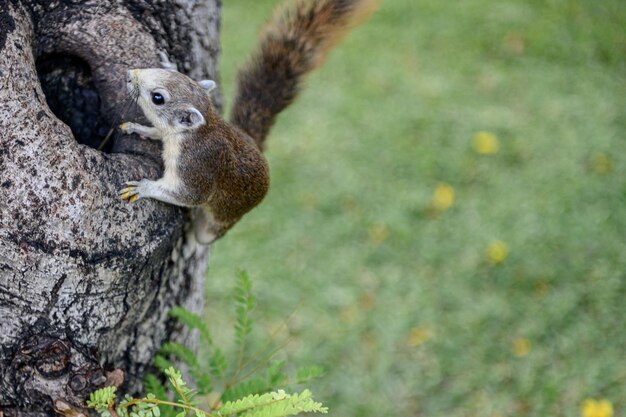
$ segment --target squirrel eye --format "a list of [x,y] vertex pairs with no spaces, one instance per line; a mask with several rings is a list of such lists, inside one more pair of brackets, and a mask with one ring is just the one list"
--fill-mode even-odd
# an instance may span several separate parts
[[156,105],[161,105],[165,103],[165,100],[162,94],[155,92],[153,92],[152,95],[152,102]]

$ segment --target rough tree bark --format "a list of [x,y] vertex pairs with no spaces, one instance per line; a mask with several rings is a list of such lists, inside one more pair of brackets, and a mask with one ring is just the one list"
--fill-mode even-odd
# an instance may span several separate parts
[[126,181],[160,176],[160,144],[127,136],[115,138],[103,153],[95,149],[125,105],[125,70],[158,66],[158,51],[166,50],[182,71],[195,78],[216,78],[220,0],[0,0],[0,415],[52,415],[54,399],[79,406],[90,391],[116,379],[119,373],[109,373],[116,368],[124,370],[127,391],[137,390],[142,375],[162,341],[175,337],[177,330],[165,315],[171,306],[183,304],[196,310],[202,309],[203,280],[208,254],[207,248],[195,245],[188,233],[189,214],[181,209],[148,199],[131,205],[121,201],[116,193]]

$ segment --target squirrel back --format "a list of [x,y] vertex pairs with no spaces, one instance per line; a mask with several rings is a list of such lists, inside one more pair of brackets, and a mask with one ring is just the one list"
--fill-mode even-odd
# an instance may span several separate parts
[[354,27],[370,16],[378,6],[381,0],[295,0],[278,9],[261,34],[259,42],[251,59],[239,72],[237,78],[237,87],[230,121],[251,136],[261,149],[266,137],[278,114],[290,104],[298,94],[301,82],[304,76],[323,62],[330,49],[337,43]]

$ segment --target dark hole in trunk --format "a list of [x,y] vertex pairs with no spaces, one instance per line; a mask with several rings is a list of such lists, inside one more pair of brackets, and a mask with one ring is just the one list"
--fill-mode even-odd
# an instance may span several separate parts
[[[105,138],[111,127],[101,115],[101,100],[93,81],[89,65],[83,60],[75,56],[58,54],[41,56],[36,63],[39,79],[48,104],[55,115],[70,127],[76,140],[80,143],[97,149]],[[102,150],[109,153],[114,141],[110,139]]]

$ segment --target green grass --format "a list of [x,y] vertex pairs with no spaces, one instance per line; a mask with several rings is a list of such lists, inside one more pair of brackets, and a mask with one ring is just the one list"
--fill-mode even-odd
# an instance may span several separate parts
[[[258,297],[257,319],[271,329],[295,310],[290,323],[292,339],[285,352],[297,364],[320,363],[330,369],[326,377],[310,386],[334,416],[538,416],[580,416],[579,406],[586,397],[609,399],[617,416],[626,415],[626,8],[624,1],[541,0],[387,0],[372,20],[348,37],[313,76],[296,104],[282,114],[267,143],[273,185],[264,202],[214,246],[207,283],[208,315],[215,321],[231,316],[229,295],[238,269],[250,271]],[[234,71],[252,49],[257,32],[277,1],[228,0],[224,4],[222,78],[227,103],[232,96]],[[455,189],[455,202],[449,209],[435,214],[430,207],[433,190],[442,181]],[[476,131],[492,131],[501,143],[496,155],[478,155],[471,146]],[[485,248],[496,239],[506,242],[510,253],[499,266],[488,263]],[[532,348],[526,356],[516,357],[512,348],[517,338],[529,339]],[[409,333],[416,328],[428,337],[408,343]]]

